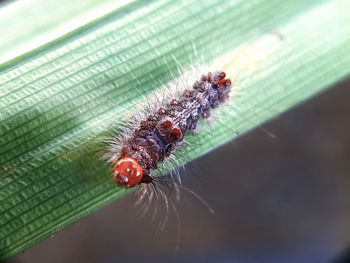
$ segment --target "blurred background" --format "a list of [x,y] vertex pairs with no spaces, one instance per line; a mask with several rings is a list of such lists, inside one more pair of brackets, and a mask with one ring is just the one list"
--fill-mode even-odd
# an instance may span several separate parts
[[[350,177],[350,124],[349,120],[350,108],[350,80],[347,80],[263,125],[263,129],[256,129],[245,134],[225,145],[187,165],[182,174],[184,185],[198,194],[216,210],[213,214],[194,196],[183,191],[180,202],[177,206],[180,222],[172,210],[168,223],[163,231],[159,231],[158,222],[151,222],[152,212],[141,218],[138,214],[138,209],[133,206],[135,199],[131,194],[115,202],[67,227],[53,236],[12,259],[11,263],[42,262],[176,262],[319,262],[350,262],[346,259],[347,247],[350,243]],[[158,214],[158,219],[162,219],[165,215],[164,211]],[[264,129],[275,135],[275,139],[268,135]],[[176,247],[178,238],[180,242],[178,251]]]

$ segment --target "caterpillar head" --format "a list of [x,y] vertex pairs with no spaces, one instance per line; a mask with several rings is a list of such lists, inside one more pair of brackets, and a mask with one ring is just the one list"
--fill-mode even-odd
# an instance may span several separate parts
[[126,157],[117,161],[114,167],[114,180],[118,186],[123,186],[126,188],[133,187],[137,185],[141,182],[143,173],[142,168],[136,160],[130,157]]

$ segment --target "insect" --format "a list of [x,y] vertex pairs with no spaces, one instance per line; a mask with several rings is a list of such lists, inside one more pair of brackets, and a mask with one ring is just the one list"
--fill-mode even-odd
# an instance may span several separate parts
[[196,81],[190,89],[185,89],[179,98],[174,98],[165,105],[156,109],[146,117],[146,119],[140,121],[138,127],[132,131],[117,150],[112,146],[109,160],[114,162],[114,181],[120,187],[131,188],[141,184],[152,184],[154,178],[151,174],[151,169],[157,169],[159,163],[164,162],[177,148],[181,147],[187,131],[195,131],[197,127],[197,123],[200,118],[210,118],[210,108],[216,108],[222,103],[228,100],[231,87],[231,80],[226,77],[226,72],[221,71],[217,72],[211,72],[201,76],[200,80]]

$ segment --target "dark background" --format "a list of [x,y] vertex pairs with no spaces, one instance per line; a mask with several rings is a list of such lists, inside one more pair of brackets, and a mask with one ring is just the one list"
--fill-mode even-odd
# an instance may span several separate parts
[[[141,219],[138,214],[138,209],[133,207],[134,197],[130,195],[86,217],[9,261],[15,263],[24,262],[164,262],[284,262],[330,262],[342,258],[346,263],[346,248],[350,241],[350,177],[350,123],[349,119],[350,107],[350,79],[349,79],[263,125],[264,129],[274,134],[277,138],[272,138],[260,128],[251,131],[186,166],[186,171],[182,173],[184,185],[193,190],[213,207],[216,213],[210,214],[208,209],[192,195],[182,191],[181,201],[177,206],[181,225],[177,231],[178,221],[174,212],[170,212],[170,219],[163,231],[159,231],[158,222],[150,222],[151,212]],[[177,237],[179,233],[180,247],[176,252]],[[158,215],[158,219],[164,218],[165,214],[162,210]]]

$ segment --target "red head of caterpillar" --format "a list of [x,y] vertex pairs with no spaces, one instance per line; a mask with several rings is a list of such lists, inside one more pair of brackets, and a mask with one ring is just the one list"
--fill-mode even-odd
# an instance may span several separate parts
[[117,185],[120,186],[124,186],[127,188],[132,187],[140,183],[143,175],[141,166],[139,164],[135,159],[129,157],[125,157],[117,161],[114,168],[114,179]]
[[184,90],[179,98],[173,98],[165,107],[161,107],[149,113],[145,120],[141,120],[138,127],[133,132],[125,142],[120,152],[115,160],[114,173],[114,179],[117,185],[122,187],[129,188],[142,183],[148,184],[153,182],[153,178],[150,174],[150,169],[157,169],[157,164],[163,161],[170,156],[173,151],[180,147],[182,143],[187,130],[195,130],[200,117],[207,118],[210,116],[210,109],[217,107],[228,99],[231,88],[231,79],[225,79],[226,73],[221,71],[202,75],[201,79],[193,84],[192,88]]

